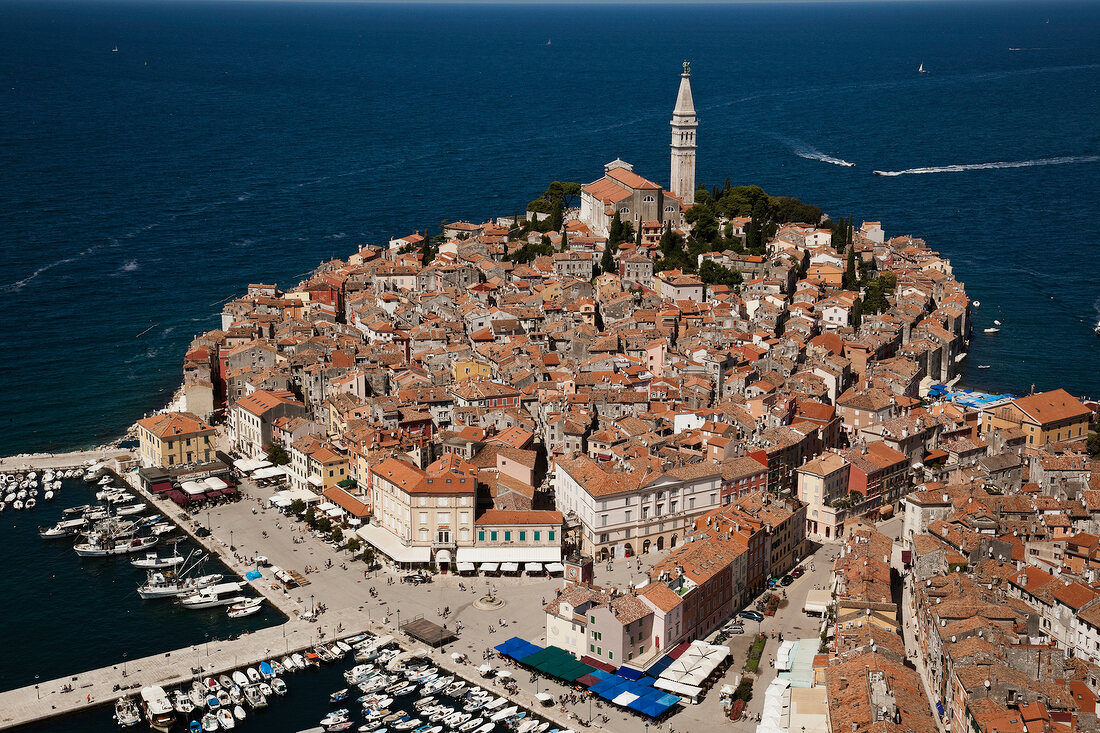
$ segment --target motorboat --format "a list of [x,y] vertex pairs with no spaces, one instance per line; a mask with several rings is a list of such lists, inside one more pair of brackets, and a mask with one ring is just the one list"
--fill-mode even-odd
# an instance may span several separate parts
[[343,708],[331,712],[319,721],[319,725],[326,729],[339,723],[345,722],[349,720],[349,709]]
[[395,731],[411,730],[423,724],[423,721],[419,718],[411,718],[395,723],[392,727]]
[[233,686],[233,681],[229,675],[225,674],[221,674],[218,678],[218,683],[222,690],[229,691]]
[[216,715],[212,713],[207,713],[202,717],[201,722],[202,730],[208,733],[212,731],[217,731],[219,728],[219,723]]
[[77,519],[60,520],[51,528],[38,527],[39,536],[45,539],[63,538],[72,536],[87,525],[87,520],[81,517]]
[[984,333],[989,334],[995,334],[1000,332],[1000,328],[994,327],[991,327],[983,329]]
[[233,714],[237,721],[243,721],[246,717],[246,711],[242,706],[238,704],[233,709]]
[[46,490],[43,497],[44,501],[51,501],[55,495],[53,490]]
[[201,589],[192,595],[182,598],[180,603],[183,607],[191,609],[202,609],[230,605],[245,600],[239,593],[244,584],[237,582],[229,582],[212,585]]
[[[271,665],[266,661],[261,661],[257,667],[257,670],[263,680],[270,680],[274,675]],[[249,599],[248,603],[258,600],[262,601],[262,599]]]
[[461,733],[467,733],[481,726],[486,720],[482,717],[478,717],[472,719],[467,722],[460,725],[458,729]]
[[276,677],[271,681],[271,686],[274,693],[279,696],[285,695],[287,691],[286,683],[280,677]]
[[138,707],[133,698],[127,696],[118,699],[115,704],[114,713],[114,719],[121,728],[128,728],[136,725],[141,722],[141,716]]
[[337,640],[334,644],[334,646],[338,647],[340,651],[344,654],[346,654],[352,651],[351,645],[341,640]]
[[101,557],[134,553],[143,551],[157,544],[159,537],[144,537],[128,539],[117,541],[112,538],[100,536],[87,542],[74,545],[74,550],[80,557]]
[[458,697],[466,687],[466,682],[463,680],[457,680],[450,684],[444,689],[443,694],[452,697]]
[[493,714],[490,719],[494,723],[504,720],[513,716],[519,711],[518,707],[513,705],[505,708]]
[[301,670],[305,668],[306,664],[301,654],[295,653],[290,656],[290,658],[294,666],[297,670]]
[[261,682],[262,677],[259,672],[255,667],[248,667],[246,670],[246,674],[250,682],[254,684]]
[[219,710],[217,714],[218,722],[223,730],[229,730],[235,728],[235,720],[233,714],[230,710],[224,708]]
[[266,707],[267,703],[266,699],[255,685],[251,685],[242,689],[247,703],[251,708],[256,709]]
[[205,704],[205,700],[206,692],[204,686],[196,680],[188,691],[188,696],[195,708],[202,708]]
[[[232,619],[243,618],[262,611],[263,597],[255,597],[246,599],[232,605],[227,611],[227,616]],[[262,665],[267,665],[265,661]],[[268,665],[268,670],[272,669]]]
[[234,684],[229,692],[231,701],[234,705],[244,705],[246,702],[241,686]]
[[273,691],[270,685],[265,681],[258,684],[258,688],[262,696],[268,698],[273,695]]
[[329,695],[329,699],[330,703],[336,703],[340,702],[344,700],[348,697],[349,692],[348,688],[343,688],[334,692]]
[[239,686],[242,689],[246,687],[250,684],[246,675],[241,670],[237,670],[232,673],[232,679],[235,685]]
[[195,710],[196,706],[189,696],[188,693],[181,689],[176,691],[173,696],[173,705],[176,712],[185,717],[189,717],[191,713]]
[[183,563],[185,559],[176,552],[172,556],[163,558],[154,552],[148,553],[142,558],[135,559],[131,561],[131,565],[137,568],[158,570],[172,568]]
[[32,496],[26,500],[25,504],[25,508],[29,510],[35,508],[37,503],[36,499]]
[[[272,658],[268,664],[269,664],[272,673],[272,677],[280,676],[284,673],[284,669],[281,663],[276,658]],[[261,668],[261,674],[263,671]]]
[[175,711],[163,688],[156,685],[152,685],[142,688],[141,692],[142,706],[149,725],[155,730],[167,733],[175,722]]
[[[193,720],[189,722],[188,729],[189,733],[202,733],[203,730],[201,721]],[[216,718],[215,721],[216,724]]]

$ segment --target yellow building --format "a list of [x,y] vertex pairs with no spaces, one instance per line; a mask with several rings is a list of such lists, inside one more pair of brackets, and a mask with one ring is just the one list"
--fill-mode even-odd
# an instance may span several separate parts
[[981,430],[986,433],[999,429],[1019,428],[1026,433],[1028,450],[1036,450],[1050,443],[1079,441],[1087,438],[1091,410],[1063,389],[1051,391],[1009,400],[983,409],[981,416]]
[[452,380],[455,382],[471,379],[480,378],[491,378],[491,367],[488,363],[479,361],[472,359],[457,359],[452,362]]
[[139,452],[143,465],[164,467],[208,462],[214,459],[215,447],[215,429],[193,414],[185,412],[171,412],[155,415],[138,421]]

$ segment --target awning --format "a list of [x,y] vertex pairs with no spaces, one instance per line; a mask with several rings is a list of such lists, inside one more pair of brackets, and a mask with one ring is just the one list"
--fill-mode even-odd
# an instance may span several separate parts
[[551,573],[564,572],[564,565],[559,562],[554,562],[546,565],[545,570]]
[[542,572],[543,568],[542,563],[532,562],[530,563],[525,563],[524,567],[524,571],[529,573],[534,572]]
[[512,562],[504,562],[506,563],[501,563],[500,568],[502,572],[515,572],[519,570],[519,566],[518,563]]
[[334,518],[342,516],[345,514],[344,510],[339,507],[333,507],[325,512],[326,517]]
[[465,562],[457,563],[457,568],[459,572],[471,572],[475,571],[475,566],[473,563]]
[[317,510],[326,512],[332,509],[337,508],[335,504],[327,501],[324,501],[316,506]]
[[270,498],[270,504],[277,507],[289,507],[292,502],[289,498],[282,496],[275,495]]
[[219,491],[228,488],[228,484],[219,478],[215,477],[207,477],[205,481],[206,486],[213,490],[217,490]]
[[272,497],[283,497],[291,501],[297,500],[301,500],[307,504],[311,504],[321,501],[321,497],[307,489],[289,489],[276,492]]
[[261,459],[255,459],[243,458],[234,461],[234,467],[242,472],[247,473],[260,469],[272,466],[271,462]]
[[327,500],[344,509],[350,514],[355,517],[364,518],[370,516],[370,507],[363,499],[354,495],[343,489],[335,487],[331,487],[323,492],[323,495]]
[[162,493],[167,492],[172,490],[172,485],[170,481],[163,481],[156,483],[152,484],[151,488],[152,492],[157,493]]
[[479,569],[484,572],[497,572],[499,569],[499,563],[480,563]]
[[561,552],[560,547],[539,547],[510,546],[506,547],[484,547],[458,548],[458,561],[479,563],[490,562],[529,562],[548,563],[561,561]]
[[349,526],[357,527],[362,524],[362,520],[353,516],[352,518],[348,519],[347,522]]
[[807,593],[803,608],[804,612],[810,613],[827,614],[829,605],[832,603],[831,592],[827,590],[816,590],[810,589]]
[[375,548],[395,561],[405,563],[428,563],[430,559],[430,548],[426,546],[417,547],[404,545],[397,537],[382,527],[369,524],[356,529],[356,534]]
[[186,481],[181,484],[182,491],[187,494],[193,496],[201,494],[204,494],[208,487],[196,481]]
[[252,479],[261,480],[285,477],[285,471],[283,468],[275,466],[271,466],[257,469],[252,475]]
[[449,549],[441,549],[437,551],[435,559],[437,564],[444,565],[444,564],[449,565],[452,559],[452,555]]
[[308,477],[307,481],[312,485],[319,488],[323,486],[323,482],[321,478],[316,476],[310,476]]

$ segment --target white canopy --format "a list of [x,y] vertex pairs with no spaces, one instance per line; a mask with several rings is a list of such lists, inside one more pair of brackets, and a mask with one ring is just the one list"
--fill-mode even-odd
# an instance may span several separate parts
[[342,516],[346,513],[342,508],[338,507],[333,507],[325,512],[326,516],[333,518]]
[[326,512],[334,508],[337,508],[336,505],[328,501],[323,501],[317,505],[316,509],[320,511],[324,511]]
[[561,558],[561,552],[560,547],[536,547],[510,546],[508,547],[480,547],[458,548],[457,561],[478,563],[491,562],[537,562],[541,563],[560,562]]
[[533,562],[531,563],[525,563],[524,568],[525,572],[542,572],[543,568],[542,563]]
[[499,570],[499,563],[481,563],[479,567],[481,571],[488,572],[495,572]]
[[457,568],[459,572],[471,572],[475,570],[475,566],[473,563],[465,562],[457,562]]
[[257,470],[252,473],[252,478],[258,480],[262,480],[281,477],[285,477],[285,471],[283,468],[275,466],[268,466]]
[[500,564],[500,570],[504,572],[513,572],[518,571],[519,567],[518,563],[512,562],[505,562]]
[[290,506],[292,502],[290,499],[284,496],[274,495],[269,500],[271,505],[282,508]]
[[395,535],[384,528],[376,525],[367,524],[356,530],[358,536],[383,553],[397,562],[412,563],[427,563],[430,559],[430,548],[426,546],[407,546]]
[[620,706],[626,706],[640,698],[639,696],[629,692],[623,692],[612,700],[613,703]]
[[234,467],[238,470],[247,473],[260,469],[272,466],[272,463],[263,459],[257,459],[243,458],[234,461]]
[[729,648],[723,645],[713,645],[697,640],[692,642],[688,649],[661,674],[660,678],[684,684],[698,686],[709,677],[712,672],[717,668],[730,653]]
[[205,479],[205,485],[212,490],[220,490],[228,488],[228,483],[217,477],[209,477]]
[[348,518],[347,522],[350,526],[359,527],[362,523],[360,519],[355,517],[353,517],[349,519]]
[[551,573],[562,572],[564,571],[564,565],[559,562],[554,562],[546,565],[546,570]]
[[667,679],[658,679],[653,686],[660,689],[694,700],[698,699],[703,693],[702,687],[672,681]]
[[196,481],[186,481],[181,484],[182,490],[189,495],[196,495],[201,494],[208,490],[207,486]]

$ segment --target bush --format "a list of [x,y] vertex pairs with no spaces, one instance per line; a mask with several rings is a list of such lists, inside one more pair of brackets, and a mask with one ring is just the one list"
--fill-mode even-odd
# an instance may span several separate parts
[[[745,700],[739,698],[735,700],[731,710],[730,717],[731,720],[736,721],[740,719],[743,713],[746,704]],[[751,688],[750,686],[749,694],[751,695]]]
[[760,635],[755,640],[749,652],[748,659],[745,666],[745,670],[751,672],[757,671],[766,641],[766,637]]
[[752,690],[753,685],[752,680],[747,679],[743,679],[734,692],[734,698],[745,703],[751,700],[753,695]]

